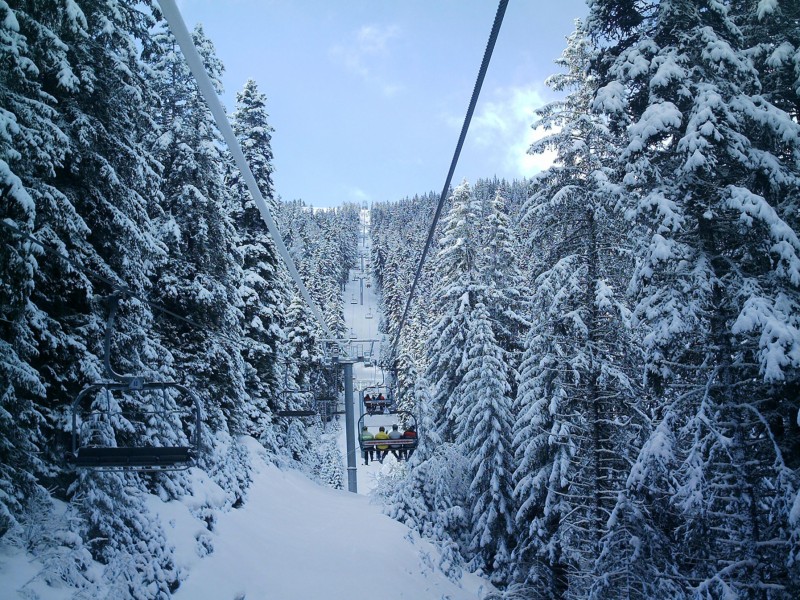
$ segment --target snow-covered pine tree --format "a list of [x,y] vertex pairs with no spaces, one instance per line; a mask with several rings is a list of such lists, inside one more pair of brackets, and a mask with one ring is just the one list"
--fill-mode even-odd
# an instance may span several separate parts
[[512,548],[513,494],[511,479],[514,467],[510,443],[512,416],[509,394],[513,371],[508,365],[506,353],[497,343],[486,303],[503,295],[492,286],[508,273],[483,274],[484,265],[497,266],[496,255],[482,256],[482,227],[480,206],[466,182],[454,189],[451,208],[444,221],[444,232],[433,269],[436,284],[431,291],[433,306],[438,318],[431,331],[427,348],[428,376],[434,385],[432,408],[435,419],[434,429],[441,448],[414,469],[440,469],[439,462],[449,452],[461,453],[465,461],[462,473],[468,483],[467,493],[478,500],[475,510],[466,514],[455,513],[449,508],[458,505],[463,489],[460,478],[454,480],[452,489],[440,489],[436,504],[444,504],[444,510],[437,511],[438,527],[459,545],[465,556],[473,559],[473,566],[491,573],[500,581],[504,581]]
[[478,207],[473,197],[468,183],[464,182],[454,190],[452,197],[452,207],[444,219],[444,231],[434,266],[437,284],[431,291],[430,303],[437,320],[433,326],[428,339],[428,370],[425,377],[434,385],[433,405],[438,407],[438,420],[436,425],[443,442],[455,442],[456,419],[465,414],[467,408],[459,404],[460,399],[454,393],[464,375],[463,362],[466,332],[470,329],[469,319],[475,304],[481,300],[474,297],[480,278],[476,257],[481,250],[479,232]]
[[[797,538],[790,535],[798,481],[795,445],[787,440],[786,415],[798,413],[797,377],[800,360],[800,244],[796,232],[800,127],[784,98],[776,105],[767,96],[752,57],[755,40],[748,41],[739,25],[773,17],[777,2],[727,3],[680,0],[621,3],[597,0],[592,5],[587,28],[604,46],[594,64],[601,81],[594,103],[625,136],[621,182],[628,195],[628,215],[639,223],[637,266],[630,288],[636,299],[635,317],[651,329],[645,340],[647,380],[659,397],[655,414],[672,427],[678,454],[672,473],[671,526],[679,535],[670,553],[683,592],[694,597],[742,597],[789,598],[798,587]],[[641,489],[641,503],[652,515],[651,490]],[[775,30],[797,27],[791,19],[771,22]],[[784,63],[772,54],[777,71]],[[776,92],[767,75],[767,92]],[[646,473],[647,463],[633,468]]]
[[[800,120],[800,22],[797,18],[796,3],[761,0],[754,11],[750,3],[743,2],[734,4],[734,19],[743,32],[747,54],[751,57],[758,72],[762,96],[773,105],[791,117],[796,124]],[[770,388],[771,395],[767,406],[762,409],[771,424],[771,431],[785,459],[787,468],[800,470],[800,418],[792,418],[797,405],[796,399],[800,396],[800,385],[795,371],[792,377],[787,370],[785,383]],[[793,193],[785,181],[782,188],[769,196],[780,216],[795,233],[800,232],[800,202],[796,185]],[[791,535],[790,568],[800,564],[800,486],[798,486],[790,515]],[[792,144],[784,144],[774,149],[785,165],[797,164]],[[792,486],[783,486],[784,491]]]
[[[377,285],[381,310],[381,320],[379,330],[386,333],[389,339],[394,339],[407,300],[417,263],[438,198],[436,194],[431,193],[391,203],[374,204],[372,210],[372,250],[373,278]],[[406,355],[408,362],[419,374],[427,371],[426,343],[435,313],[429,310],[428,300],[433,293],[433,260],[427,260],[417,285],[416,297],[412,303],[401,337],[397,345],[397,356],[388,356],[386,347],[382,348],[386,360],[393,362]],[[438,245],[434,238],[429,255],[435,255]],[[398,378],[402,381],[410,376],[398,372]]]
[[465,332],[463,377],[453,393],[465,408],[465,414],[458,415],[455,433],[457,446],[462,448],[470,464],[470,541],[468,549],[471,567],[485,571],[496,584],[508,582],[511,556],[514,546],[514,515],[516,511],[513,493],[514,456],[512,449],[512,401],[510,396],[513,373],[507,363],[506,353],[496,341],[489,309],[480,301],[472,311],[468,323],[469,329]]
[[414,380],[413,405],[417,407],[419,418],[419,445],[410,458],[406,477],[397,479],[386,498],[386,511],[389,516],[405,524],[436,544],[441,553],[440,569],[454,581],[460,579],[464,566],[461,547],[467,544],[467,536],[461,535],[453,539],[452,532],[457,531],[462,533],[466,531],[469,516],[463,508],[469,489],[469,464],[454,444],[444,444],[435,429],[436,415],[431,400],[431,385],[422,375]]
[[[243,354],[247,367],[246,385],[251,398],[245,432],[262,439],[276,435],[267,431],[272,426],[270,416],[277,408],[277,398],[280,386],[280,364],[290,359],[279,355],[284,342],[286,311],[290,298],[288,272],[285,268],[258,209],[238,172],[235,168],[228,179],[241,205],[236,209],[236,224],[239,241],[238,249],[243,261],[244,280],[240,293],[243,299],[243,330],[248,342]],[[258,185],[274,219],[279,218],[272,180],[271,129],[266,110],[266,96],[259,92],[255,82],[248,79],[242,91],[237,93],[237,103],[233,118],[233,128]]]
[[[5,534],[24,514],[23,499],[41,497],[45,494],[34,476],[44,469],[37,457],[42,417],[37,410],[33,399],[46,396],[44,381],[30,363],[37,353],[36,336],[31,321],[46,322],[44,314],[32,301],[39,248],[7,229],[0,228],[0,331],[0,477],[0,535]],[[54,122],[57,114],[42,93],[36,51],[42,49],[36,37],[29,38],[20,31],[19,18],[25,21],[36,17],[10,9],[4,2],[0,7],[0,115],[0,220],[29,234],[35,225],[37,191],[42,185],[38,172],[53,173],[63,159],[65,138]],[[52,53],[63,61],[63,49],[55,48]]]
[[319,324],[315,323],[315,319],[309,308],[299,294],[295,293],[292,297],[287,313],[287,325],[286,356],[292,358],[296,369],[292,377],[301,389],[307,389],[311,382],[312,376],[319,367],[322,361],[322,356],[317,340],[321,336]]
[[344,489],[345,474],[344,467],[344,458],[338,444],[337,433],[328,432],[320,435],[313,447],[313,451],[318,454],[317,464],[318,464],[316,475],[319,482],[334,489]]
[[[72,476],[62,471],[67,403],[86,382],[102,377],[99,358],[106,308],[92,296],[109,294],[110,288],[95,278],[98,273],[142,295],[149,287],[148,272],[163,254],[148,214],[151,200],[158,198],[157,164],[142,142],[152,123],[145,107],[151,105],[152,91],[143,78],[139,52],[152,21],[147,11],[118,2],[75,2],[69,8],[43,3],[30,3],[5,14],[4,27],[18,31],[27,41],[11,53],[31,51],[21,63],[23,76],[8,87],[14,97],[4,108],[27,107],[15,115],[16,123],[7,129],[23,143],[15,146],[15,156],[3,157],[26,162],[19,178],[33,201],[27,216],[34,235],[71,257],[73,263],[50,259],[38,261],[28,275],[36,282],[23,311],[37,345],[26,348],[25,326],[18,326],[27,362],[38,372],[47,394],[30,387],[24,392],[44,417],[42,428],[49,443],[41,448],[48,482],[60,498],[74,497],[87,527],[103,527],[107,536],[92,547],[93,555],[107,563],[107,579],[124,570],[126,575],[118,580],[129,596],[144,597],[144,588],[166,595],[175,578],[170,550],[154,532],[152,544],[137,546],[134,540],[150,517],[141,497],[142,485],[137,481],[121,487],[122,478],[112,473],[81,478],[68,490]],[[115,339],[126,358],[121,367],[147,376],[160,368],[159,357],[169,356],[158,336],[148,336],[153,317],[148,306],[140,304],[129,309]],[[15,423],[31,433],[40,425],[28,416]],[[133,434],[148,435],[141,426]],[[114,505],[113,515],[102,510]],[[20,200],[13,188],[7,191]],[[136,553],[136,562],[126,558]]]
[[348,337],[348,332],[344,318],[342,293],[341,295],[342,284],[340,273],[342,263],[336,250],[336,243],[331,218],[323,218],[319,223],[319,238],[316,245],[314,259],[317,273],[315,290],[321,306],[324,317],[329,328],[335,337]]
[[680,452],[672,421],[668,418],[657,422],[654,428],[646,429],[647,438],[638,455],[633,457],[633,468],[617,498],[606,526],[595,568],[597,575],[593,580],[587,597],[592,599],[619,598],[673,598],[677,600],[688,597],[684,578],[674,557],[674,549],[679,544],[680,528],[672,503],[675,491],[673,473],[677,470]]
[[800,95],[800,75],[797,54],[800,49],[800,25],[797,18],[797,6],[793,2],[769,0],[759,0],[755,7],[752,2],[740,1],[731,2],[731,15],[744,37],[744,44],[746,51],[758,73],[761,86],[761,95],[773,105],[797,120],[800,116],[800,107],[797,100]]
[[[278,410],[296,410],[307,409],[314,396],[323,394],[325,390],[314,388],[324,386],[324,378],[319,374],[323,357],[316,340],[320,337],[319,326],[314,324],[314,316],[299,294],[294,294],[286,315],[286,340],[281,348],[286,389],[307,390],[300,393],[282,392],[278,400]],[[297,418],[279,418],[278,422],[281,426],[273,432],[275,448],[290,460],[302,463],[307,472],[312,473],[317,466],[317,455],[309,450],[322,432],[317,420],[311,428]]]
[[[144,12],[125,9],[117,12],[115,3],[102,7],[74,5],[65,17],[53,6],[31,6],[29,11],[15,11],[13,19],[30,47],[30,62],[25,61],[27,76],[9,87],[9,107],[26,106],[9,130],[20,136],[14,154],[26,164],[22,182],[34,203],[28,207],[36,220],[35,236],[73,258],[73,265],[60,260],[41,260],[30,274],[37,282],[27,310],[39,341],[32,364],[59,398],[57,402],[42,401],[48,424],[48,437],[54,441],[47,454],[62,457],[64,398],[74,396],[86,381],[100,377],[98,354],[106,308],[92,302],[92,293],[108,294],[108,287],[88,277],[99,272],[139,293],[147,288],[146,267],[157,261],[162,249],[153,238],[147,199],[158,195],[155,162],[141,141],[150,124],[148,113],[129,108],[152,96],[139,74],[141,70],[135,40],[144,39],[150,19]],[[148,308],[120,326],[129,333],[148,328],[150,315]],[[159,344],[139,338],[136,353],[158,352]],[[98,32],[98,23],[109,19],[106,10],[114,14],[98,40],[87,42],[86,37]],[[28,285],[20,283],[23,294]]]
[[557,164],[533,179],[533,194],[524,209],[531,237],[533,324],[526,342],[516,403],[519,414],[514,443],[517,451],[516,496],[520,507],[516,520],[521,533],[515,559],[518,581],[533,584],[543,597],[584,597],[595,576],[594,565],[614,502],[627,474],[626,456],[637,431],[632,405],[636,399],[632,381],[634,345],[626,322],[629,312],[618,290],[625,290],[626,264],[624,249],[626,224],[613,208],[618,194],[607,182],[613,171],[615,140],[602,119],[589,109],[596,85],[587,71],[593,53],[580,21],[558,63],[567,71],[547,79],[550,87],[570,95],[539,110],[540,125],[554,132],[532,146],[531,153],[552,149],[557,153]]
[[[349,270],[355,263],[358,227],[358,211],[354,204],[337,209],[314,211],[299,200],[281,204],[284,242],[296,263],[303,281],[322,312],[328,326],[335,336],[348,337],[345,325],[341,290],[349,275]],[[321,337],[321,328],[307,306],[295,295],[289,310],[285,351],[288,385],[293,389],[311,390],[301,394],[285,394],[281,399],[281,409],[295,410],[309,407],[312,399],[335,400],[341,391],[342,385],[338,372],[323,367],[321,350],[316,341]],[[302,462],[305,469],[327,484],[342,487],[341,459],[341,453],[330,446],[332,431],[318,419],[301,421],[293,418],[279,418],[278,442],[284,454]]]
[[498,344],[507,352],[506,359],[513,367],[517,358],[517,353],[521,352],[524,338],[528,328],[526,304],[527,300],[523,292],[523,277],[517,265],[517,257],[520,253],[517,234],[506,212],[505,187],[498,185],[496,191],[483,204],[483,250],[480,256],[480,269],[482,276],[482,284],[485,290],[485,306],[489,311]]
[[401,250],[395,246],[400,243],[393,235],[391,241],[387,240],[381,247],[389,254],[383,258],[377,285],[379,292],[379,303],[382,320],[379,324],[379,328],[387,333],[394,334],[390,327],[393,322],[396,326],[402,313],[404,298],[402,291],[407,288],[408,284],[402,274],[401,261]]
[[[154,298],[172,311],[189,317],[204,326],[202,330],[166,316],[159,320],[159,330],[175,343],[175,367],[184,383],[194,389],[202,399],[207,426],[204,464],[228,494],[231,504],[243,498],[249,477],[246,454],[234,437],[250,431],[251,407],[244,380],[245,368],[240,349],[244,342],[241,327],[242,301],[239,291],[244,278],[236,251],[236,236],[229,212],[233,204],[224,181],[225,157],[220,149],[222,145],[220,134],[172,35],[163,28],[146,48],[154,87],[159,91],[158,136],[154,146],[161,166],[163,200],[158,208],[159,238],[167,249],[167,259],[155,275]],[[199,26],[193,32],[194,42],[204,60],[207,71],[219,89],[223,66],[215,55],[213,46]]]

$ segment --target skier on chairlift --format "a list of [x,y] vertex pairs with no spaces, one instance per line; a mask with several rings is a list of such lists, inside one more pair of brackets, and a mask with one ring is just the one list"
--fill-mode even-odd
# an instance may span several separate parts
[[[403,436],[399,429],[397,424],[393,424],[392,429],[388,434],[390,440],[397,440],[402,438]],[[391,451],[396,460],[400,461],[402,454],[402,447],[398,445],[390,445]],[[399,450],[401,454],[397,454]]]
[[[413,425],[409,425],[405,430],[402,437],[405,439],[409,439],[416,440],[417,438],[416,427]],[[406,460],[408,460],[413,452],[413,448],[404,448],[401,452],[401,456]]]
[[[364,449],[364,465],[368,465],[370,460],[374,460],[375,456],[375,448],[369,447]],[[369,430],[367,426],[363,426],[361,434],[361,441],[370,441],[374,439],[373,434]]]
[[[381,464],[389,452],[389,445],[377,445],[378,455],[378,460]],[[375,440],[388,440],[389,436],[386,431],[384,426],[380,426],[379,431],[374,437]]]

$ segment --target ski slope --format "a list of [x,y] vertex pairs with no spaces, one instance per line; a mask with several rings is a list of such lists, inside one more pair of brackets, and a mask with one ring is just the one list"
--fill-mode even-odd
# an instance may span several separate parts
[[[298,472],[282,471],[267,462],[264,449],[254,438],[243,438],[253,462],[253,479],[246,502],[241,508],[218,512],[215,527],[209,531],[204,520],[192,514],[192,508],[203,505],[223,506],[225,493],[200,470],[191,469],[196,494],[166,503],[152,495],[148,502],[150,510],[159,516],[169,544],[175,548],[176,566],[183,581],[173,597],[182,600],[363,600],[380,597],[389,600],[476,600],[491,586],[469,573],[456,585],[435,568],[439,559],[434,547],[385,515],[367,497],[317,485]],[[78,590],[61,585],[55,573],[50,574],[51,586],[39,576],[46,567],[40,560],[3,544],[0,549],[0,598],[64,600],[77,596]],[[94,590],[87,596],[85,590],[78,598],[107,598],[103,590]],[[87,567],[98,574],[104,567],[95,562]]]
[[[190,515],[184,503],[176,502],[154,507],[172,524],[170,538],[179,551],[179,565],[190,574],[173,597],[188,600],[267,600],[367,600],[379,597],[388,599],[474,600],[482,596],[489,584],[474,575],[466,575],[459,584],[452,583],[436,568],[438,553],[432,545],[413,534],[406,527],[382,514],[365,496],[319,486],[297,472],[281,471],[256,456],[254,480],[246,505],[223,515],[211,536],[214,552],[201,559],[195,551],[197,534],[206,534],[203,522]],[[250,452],[255,455],[264,453],[257,440],[248,441]]]

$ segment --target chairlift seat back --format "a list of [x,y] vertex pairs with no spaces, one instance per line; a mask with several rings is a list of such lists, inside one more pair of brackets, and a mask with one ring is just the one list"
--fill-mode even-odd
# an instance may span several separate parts
[[317,411],[313,410],[284,410],[277,412],[277,416],[282,417],[310,417],[318,415]]
[[192,463],[195,457],[195,453],[191,447],[82,447],[67,455],[68,462],[78,467],[97,467],[102,468],[123,467],[139,468],[144,467],[157,469],[162,468],[172,468]]

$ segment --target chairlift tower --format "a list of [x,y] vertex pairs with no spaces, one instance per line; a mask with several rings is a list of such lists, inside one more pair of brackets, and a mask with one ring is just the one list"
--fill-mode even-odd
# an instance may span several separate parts
[[363,356],[353,355],[352,350],[356,348],[363,348],[366,344],[370,345],[370,354],[372,354],[372,346],[379,340],[333,339],[321,339],[324,353],[332,366],[341,365],[343,370],[345,393],[345,417],[347,460],[348,492],[357,493],[357,457],[355,431],[353,372],[353,364],[364,360]]

